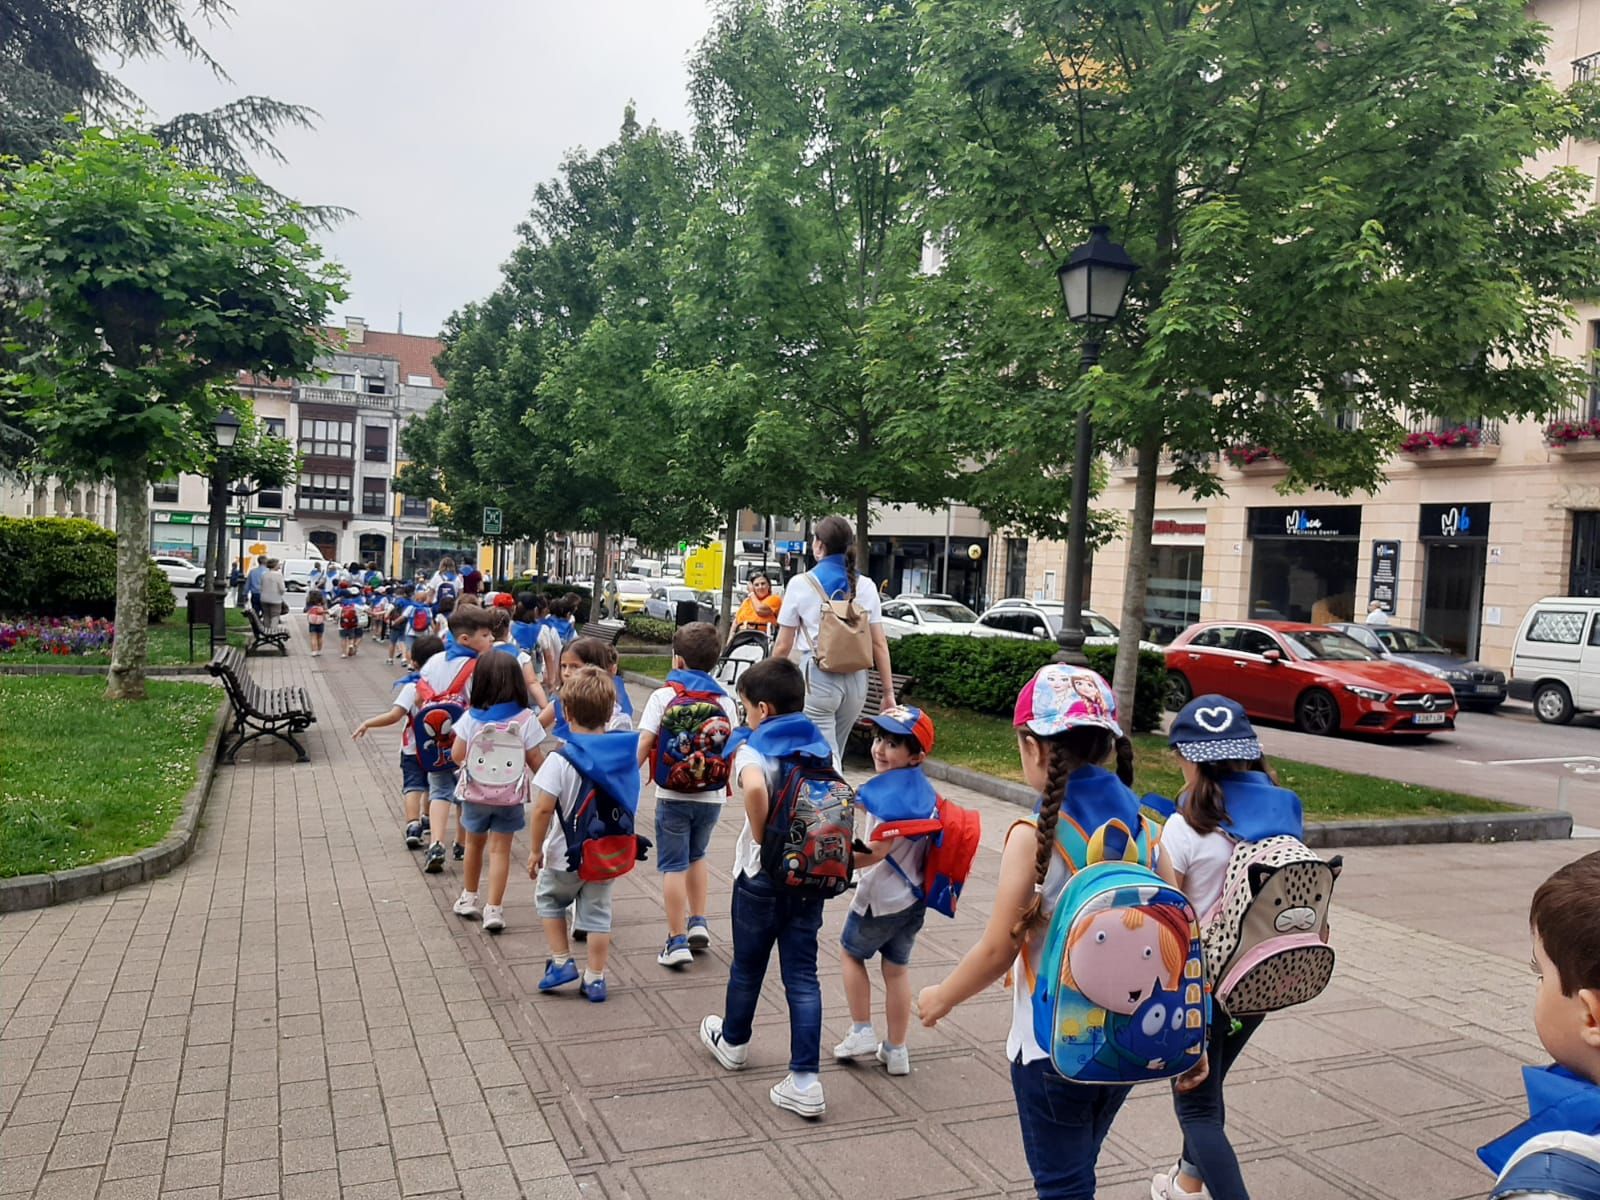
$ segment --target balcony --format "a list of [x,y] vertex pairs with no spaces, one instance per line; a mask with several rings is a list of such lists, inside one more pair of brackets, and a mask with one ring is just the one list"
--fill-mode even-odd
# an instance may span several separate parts
[[1577,59],[1572,62],[1574,83],[1592,81],[1600,72],[1600,53],[1595,53]]
[[311,404],[374,409],[393,412],[398,410],[399,398],[393,394],[379,394],[332,388],[303,385],[297,389],[297,399],[304,404]]
[[1486,420],[1455,421],[1423,418],[1407,422],[1412,430],[1401,443],[1401,454],[1419,467],[1467,466],[1493,461],[1500,456],[1500,426],[1498,421]]
[[1596,387],[1586,396],[1552,414],[1544,429],[1544,438],[1550,453],[1565,458],[1600,457],[1600,387]]

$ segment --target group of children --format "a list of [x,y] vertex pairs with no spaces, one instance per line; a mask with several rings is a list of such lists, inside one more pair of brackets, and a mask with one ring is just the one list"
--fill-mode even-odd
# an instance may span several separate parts
[[[1161,824],[1131,787],[1134,758],[1106,681],[1083,669],[1052,663],[1026,683],[1013,710],[1021,772],[1039,801],[1006,832],[993,905],[980,937],[948,975],[913,998],[908,967],[929,906],[928,860],[943,803],[920,768],[936,741],[932,720],[917,708],[895,707],[874,718],[873,775],[853,796],[869,818],[853,840],[854,881],[839,947],[850,1022],[833,1058],[876,1060],[891,1076],[909,1074],[908,1033],[913,1012],[927,1028],[1003,979],[1013,994],[1007,1049],[1026,1158],[1040,1198],[1094,1196],[1097,1153],[1141,1069],[1180,1061],[1170,1075],[1183,1146],[1179,1160],[1151,1181],[1152,1200],[1248,1196],[1225,1126],[1225,1080],[1263,1016],[1230,1014],[1198,980],[1203,959],[1195,914],[1213,914],[1233,893],[1240,846],[1297,842],[1304,835],[1300,799],[1277,784],[1243,708],[1222,696],[1199,697],[1174,718],[1168,737],[1186,781],[1173,813]],[[745,1068],[762,985],[776,947],[790,1022],[789,1072],[769,1091],[774,1105],[811,1119],[827,1111],[820,1074],[823,1018],[816,958],[828,893],[794,885],[796,851],[785,826],[799,824],[795,783],[827,787],[834,755],[804,711],[805,677],[789,659],[769,658],[742,672],[737,706],[711,675],[721,645],[711,625],[684,625],[673,640],[674,668],[633,722],[610,645],[574,638],[549,661],[548,614],[527,596],[514,611],[457,604],[444,637],[420,634],[405,647],[412,666],[389,710],[354,731],[400,723],[407,845],[426,845],[424,870],[442,871],[451,812],[465,840],[462,890],[453,911],[502,930],[513,837],[531,822],[528,870],[549,950],[539,992],[576,985],[590,1002],[605,1001],[614,881],[654,849],[668,926],[658,963],[679,970],[710,944],[708,846],[728,796],[741,805],[730,916],[731,962],[723,1009],[700,1022],[700,1041],[725,1070]],[[1530,1121],[1481,1152],[1501,1178],[1493,1195],[1600,1198],[1600,853],[1558,870],[1533,899],[1536,1030],[1558,1065],[1529,1074]],[[1092,1059],[1064,1066],[1039,994],[1057,985],[1102,997]],[[461,702],[448,764],[420,770],[417,713],[444,698]],[[1083,901],[1082,888],[1098,862],[1136,875],[1097,909],[1089,902],[1062,947],[1051,915]],[[656,788],[653,845],[632,828],[644,771]],[[1184,907],[1189,923],[1150,920],[1133,903],[1158,893]],[[883,1037],[873,1024],[869,962],[879,958],[885,999]],[[1140,944],[1148,966],[1129,974],[1110,954]],[[1303,918],[1307,959],[1319,962],[1314,919]],[[575,963],[571,942],[587,939],[586,962]],[[1338,867],[1316,861],[1328,891]]]

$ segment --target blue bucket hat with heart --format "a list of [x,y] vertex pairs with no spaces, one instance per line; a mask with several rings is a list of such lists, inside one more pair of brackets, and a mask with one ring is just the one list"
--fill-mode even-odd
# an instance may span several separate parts
[[1193,698],[1174,718],[1169,733],[1169,745],[1187,760],[1196,763],[1220,761],[1252,761],[1263,756],[1262,746],[1242,706],[1235,701],[1216,693]]

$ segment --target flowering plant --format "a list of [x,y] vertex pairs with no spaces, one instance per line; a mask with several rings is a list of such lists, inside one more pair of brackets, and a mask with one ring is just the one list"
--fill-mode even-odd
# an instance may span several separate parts
[[114,626],[111,620],[95,618],[72,619],[23,617],[0,620],[0,654],[12,652],[45,654],[64,657],[105,651],[110,648],[114,635]]
[[1545,429],[1545,440],[1550,445],[1567,445],[1584,439],[1600,439],[1600,418],[1592,418],[1586,421],[1576,421],[1558,420],[1550,423]]
[[1236,468],[1271,459],[1276,459],[1277,455],[1268,447],[1261,445],[1252,445],[1238,444],[1228,448],[1225,453],[1227,459]]
[[1481,446],[1481,434],[1478,428],[1464,424],[1454,428],[1440,431],[1416,431],[1408,434],[1401,444],[1402,452],[1413,454],[1425,452],[1435,448],[1468,448]]

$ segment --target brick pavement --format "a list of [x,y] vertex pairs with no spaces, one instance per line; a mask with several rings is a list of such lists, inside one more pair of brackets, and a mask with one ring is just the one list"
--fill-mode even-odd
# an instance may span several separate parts
[[[959,1010],[934,1032],[913,1028],[910,1079],[824,1061],[828,1116],[813,1126],[771,1107],[764,1093],[784,1069],[787,1035],[775,966],[745,1073],[722,1073],[697,1044],[699,1017],[720,1010],[728,960],[726,919],[735,813],[726,814],[712,847],[714,947],[680,974],[654,964],[663,924],[655,874],[646,870],[620,883],[608,1003],[532,991],[545,954],[526,881],[513,872],[506,933],[495,939],[448,914],[460,871],[426,878],[397,836],[393,731],[350,744],[347,728],[387,698],[382,662],[295,658],[264,668],[309,682],[321,713],[306,768],[275,758],[222,774],[196,858],[172,877],[109,898],[0,920],[0,1054],[4,1068],[1,1195],[117,1195],[499,1195],[620,1197],[971,1197],[1030,1194],[1002,1052],[1008,1001],[999,988]],[[1538,880],[1594,843],[1351,851],[1336,910],[1337,982],[1315,1005],[1271,1019],[1241,1060],[1229,1089],[1230,1121],[1256,1195],[1295,1199],[1480,1196],[1488,1182],[1470,1148],[1513,1123],[1520,1063],[1538,1061],[1520,913]],[[1101,1160],[1102,1197],[1145,1197],[1150,1173],[1174,1155],[1177,1133],[1162,1089],[1138,1090],[1116,1123]],[[976,935],[994,886],[995,851],[1016,809],[954,788],[950,794],[985,813],[985,850],[956,923],[931,915],[912,969],[917,985],[943,974]],[[835,954],[844,905],[834,904],[822,937],[826,1051],[846,1027]]]

